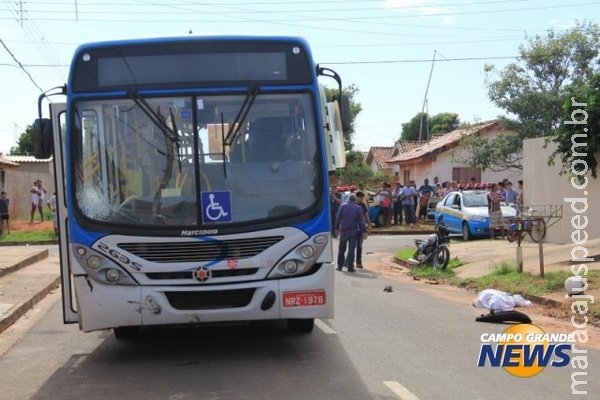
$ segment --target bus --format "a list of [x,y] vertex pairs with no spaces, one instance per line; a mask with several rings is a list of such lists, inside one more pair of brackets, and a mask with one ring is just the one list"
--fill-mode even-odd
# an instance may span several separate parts
[[[334,318],[334,268],[328,197],[328,172],[345,165],[343,132],[350,128],[349,101],[342,93],[341,77],[334,71],[314,63],[308,43],[300,37],[234,36],[189,36],[108,41],[79,45],[73,57],[67,84],[40,94],[33,135],[36,158],[53,158],[58,209],[63,315],[64,323],[77,323],[83,332],[112,329],[117,338],[133,337],[148,326],[194,326],[282,319],[293,332],[312,332],[315,318]],[[336,80],[340,92],[328,101],[319,77]],[[49,118],[42,117],[43,101],[49,102]],[[64,102],[50,101],[59,94]]]

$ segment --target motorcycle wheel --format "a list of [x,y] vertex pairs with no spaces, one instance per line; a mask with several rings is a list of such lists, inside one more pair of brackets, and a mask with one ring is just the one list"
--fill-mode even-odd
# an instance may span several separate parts
[[419,259],[420,255],[420,251],[418,247],[417,248],[417,249],[413,255],[412,259],[419,261],[419,265],[420,265],[420,261]]
[[444,270],[448,265],[450,258],[450,252],[448,248],[444,246],[438,248],[433,256],[432,265],[434,269]]

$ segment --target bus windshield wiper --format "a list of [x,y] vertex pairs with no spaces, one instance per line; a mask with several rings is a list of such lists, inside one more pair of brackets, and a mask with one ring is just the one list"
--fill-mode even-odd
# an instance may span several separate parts
[[[128,97],[132,99],[137,106],[142,110],[161,131],[165,136],[173,142],[179,142],[179,137],[175,129],[170,127],[166,122],[165,117],[149,105],[146,100],[137,93],[138,92],[130,91],[128,93]],[[173,127],[174,125],[174,118],[173,120]]]
[[229,127],[228,132],[223,142],[224,145],[231,146],[235,138],[239,132],[243,123],[259,92],[259,87],[249,87],[249,89],[242,105],[238,113],[232,123]]

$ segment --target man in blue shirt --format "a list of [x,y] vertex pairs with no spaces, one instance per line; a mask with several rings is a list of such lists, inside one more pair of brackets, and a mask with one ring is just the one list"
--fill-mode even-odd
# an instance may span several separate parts
[[[347,202],[341,206],[337,214],[335,222],[335,230],[336,234],[339,238],[339,244],[337,262],[337,270],[342,271],[343,266],[346,265],[349,272],[355,272],[354,264],[358,235],[361,234],[366,238],[367,234],[367,229],[362,209],[357,203],[357,198],[355,194],[351,193],[348,198]],[[349,251],[346,257],[346,250]]]
[[513,189],[513,185],[510,181],[506,183],[506,185],[504,194],[505,202],[509,205],[513,205],[517,202],[519,194],[516,190]]
[[426,179],[424,179],[424,184],[419,187],[418,192],[419,196],[422,196],[425,192],[430,191],[428,192],[434,193],[434,187],[430,185],[429,186],[429,181],[426,177]]
[[411,181],[411,184],[405,186],[401,191],[400,197],[402,202],[402,206],[405,219],[407,225],[416,223],[415,211],[415,207],[417,194],[413,185],[414,181]]

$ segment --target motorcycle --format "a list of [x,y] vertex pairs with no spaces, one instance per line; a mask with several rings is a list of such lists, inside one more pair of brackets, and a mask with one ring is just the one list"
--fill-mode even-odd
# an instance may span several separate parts
[[417,249],[413,256],[414,257],[408,261],[415,267],[425,265],[430,265],[435,269],[444,270],[448,265],[450,258],[450,252],[448,248],[449,241],[449,233],[441,218],[435,226],[435,232],[428,236],[427,240],[415,239],[414,241]]

